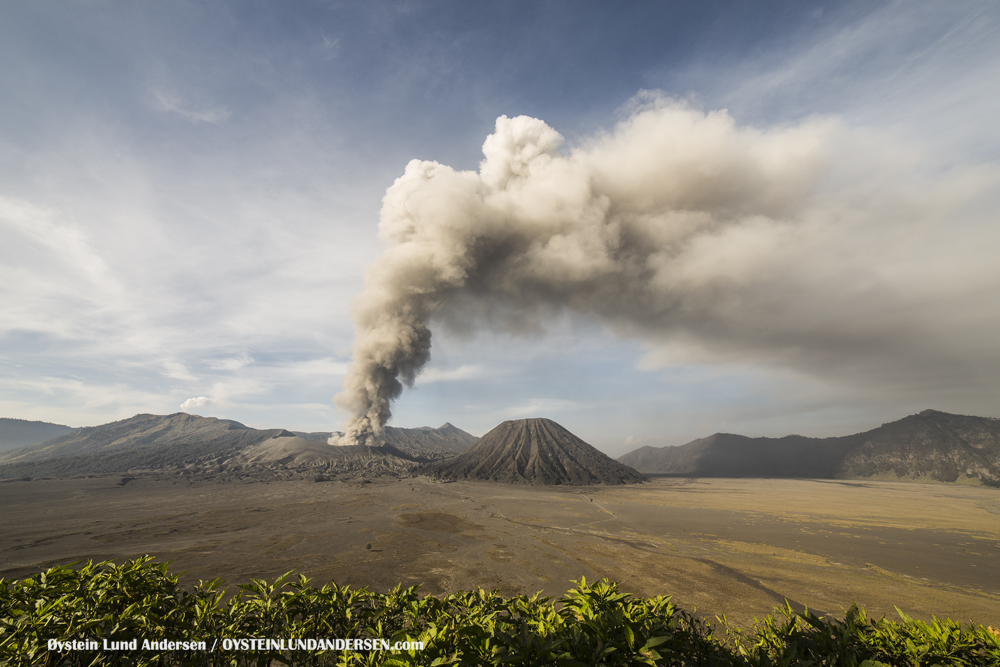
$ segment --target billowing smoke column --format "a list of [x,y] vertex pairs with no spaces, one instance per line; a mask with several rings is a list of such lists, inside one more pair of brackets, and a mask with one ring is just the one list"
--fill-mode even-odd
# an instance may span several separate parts
[[727,112],[702,113],[678,102],[653,98],[612,130],[569,152],[559,153],[563,137],[539,119],[498,117],[494,133],[485,140],[479,172],[459,171],[435,162],[413,160],[384,195],[379,235],[391,244],[366,272],[366,286],[353,305],[356,333],[353,362],[335,403],[352,413],[339,444],[379,443],[392,403],[430,359],[431,320],[470,329],[487,322],[513,330],[532,326],[550,313],[567,309],[598,318],[619,335],[660,338],[715,317],[716,311],[743,307],[726,300],[725,284],[754,269],[741,250],[745,244],[772,243],[809,198],[824,168],[827,143],[837,124],[822,119],[771,131],[737,127]]

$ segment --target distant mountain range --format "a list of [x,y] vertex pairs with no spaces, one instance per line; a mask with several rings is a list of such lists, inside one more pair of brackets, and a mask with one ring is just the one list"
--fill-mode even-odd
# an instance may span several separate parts
[[221,481],[304,478],[325,479],[424,473],[444,479],[488,480],[519,484],[620,484],[641,481],[641,474],[692,477],[823,478],[953,482],[1000,486],[1000,419],[954,415],[928,410],[866,432],[834,438],[811,438],[795,435],[778,438],[757,438],[719,433],[676,447],[642,447],[614,461],[557,424],[544,418],[504,422],[480,439],[447,423],[438,428],[386,428],[386,441],[380,446],[332,446],[326,443],[331,434],[252,429],[236,421],[178,413],[166,416],[145,414],[99,426],[74,429],[61,425],[12,419],[0,419],[0,442],[16,444],[28,440],[34,443],[0,452],[0,480],[118,473],[131,476],[146,474],[188,475]]
[[70,427],[62,425],[38,421],[31,421],[8,418],[0,418],[0,452],[42,442],[65,434],[75,430]]
[[334,446],[326,443],[332,432],[293,432],[282,429],[256,430],[235,421],[178,413],[166,416],[145,414],[99,426],[76,429],[47,441],[0,453],[0,479],[26,479],[122,473],[124,482],[141,475],[187,475],[191,479],[226,481],[248,481],[310,477],[318,481],[374,476],[427,473],[443,479],[478,479],[520,484],[617,484],[641,482],[642,475],[605,455],[547,418],[504,422],[481,440],[447,422],[439,428],[385,428],[385,442],[379,446]]
[[412,470],[425,463],[439,459],[445,451],[461,451],[476,441],[475,437],[449,424],[437,429],[389,429],[385,444],[379,447],[354,446],[334,447],[325,443],[328,434],[298,434],[282,429],[258,430],[234,421],[177,413],[165,416],[144,414],[104,425],[78,429],[40,443],[0,453],[0,478],[47,477],[111,473],[167,472],[238,478],[272,477],[281,472],[292,470],[320,477],[361,471],[382,474]]
[[719,433],[676,447],[643,447],[619,457],[618,461],[647,474],[696,477],[833,478],[959,482],[1000,486],[1000,419],[955,415],[929,409],[866,432],[842,437],[814,438],[792,435],[781,438],[751,437]]
[[530,485],[563,485],[622,484],[643,482],[643,476],[630,467],[617,462],[582,440],[557,423],[547,419],[538,418],[506,421],[494,428],[464,453],[424,468],[426,472],[436,477],[457,480],[481,480]]

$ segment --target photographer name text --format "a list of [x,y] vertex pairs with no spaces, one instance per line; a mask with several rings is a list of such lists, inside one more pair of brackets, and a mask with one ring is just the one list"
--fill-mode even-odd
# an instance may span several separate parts
[[423,650],[424,644],[419,641],[403,641],[391,642],[385,639],[371,638],[339,639],[261,638],[228,638],[214,640],[210,648],[207,641],[155,640],[137,639],[128,640],[90,639],[61,641],[56,639],[48,639],[47,650],[61,653],[71,651],[199,651],[214,652],[217,647],[225,651],[255,652],[278,651],[378,651]]

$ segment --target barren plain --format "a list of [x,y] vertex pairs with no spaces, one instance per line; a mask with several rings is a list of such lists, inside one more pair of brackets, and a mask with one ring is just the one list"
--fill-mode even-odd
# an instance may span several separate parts
[[255,577],[273,578],[291,569],[311,577],[315,586],[329,581],[384,590],[402,582],[433,594],[480,586],[506,594],[561,594],[583,575],[589,581],[605,577],[620,582],[622,590],[639,595],[672,595],[677,604],[711,618],[722,614],[744,626],[788,599],[793,606],[841,616],[853,600],[873,614],[895,617],[894,607],[923,620],[936,616],[1000,626],[1000,488],[860,481],[660,478],[641,485],[581,487],[526,487],[484,482],[440,483],[425,477],[343,482],[290,481],[224,484],[180,476],[129,479],[107,477],[16,481],[0,483],[0,577],[21,578],[53,565],[82,560],[122,560],[148,553],[168,562],[186,583],[220,577],[232,587]]

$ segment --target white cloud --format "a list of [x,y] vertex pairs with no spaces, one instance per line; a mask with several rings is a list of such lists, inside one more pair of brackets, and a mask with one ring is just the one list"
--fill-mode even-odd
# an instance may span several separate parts
[[484,377],[486,373],[482,367],[478,365],[463,365],[456,368],[449,369],[431,368],[427,369],[418,376],[416,385],[424,385],[438,382],[457,381]]
[[217,406],[218,402],[210,398],[203,396],[193,397],[186,400],[179,406],[182,411],[187,412],[200,408],[207,407],[212,407]]
[[[42,248],[52,254],[62,267],[70,270],[105,290],[118,291],[121,287],[111,278],[108,266],[95,250],[84,232],[79,226],[60,218],[56,209],[36,205],[24,200],[0,196],[0,221],[37,248]],[[12,239],[8,238],[8,251],[12,250]],[[9,261],[18,259],[8,255],[5,259]]]
[[[0,322],[0,332],[18,329],[50,333],[61,336],[71,336],[80,329],[74,321],[76,313],[83,311],[97,314],[97,322],[107,313],[119,309],[123,290],[121,283],[96,248],[96,244],[80,225],[69,220],[55,208],[38,205],[24,199],[0,196]],[[53,311],[62,313],[62,317],[51,317]]]
[[225,399],[202,396],[196,396],[188,399],[181,403],[179,407],[183,411],[188,412],[199,409],[206,408],[213,408],[216,412],[221,411],[225,411],[228,413],[245,406]]
[[171,360],[166,360],[161,363],[165,369],[164,375],[169,378],[186,381],[196,381],[199,379],[191,373],[187,366],[179,362]]

